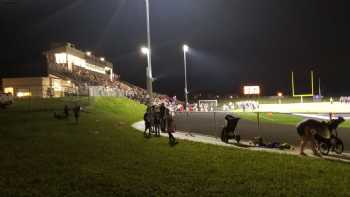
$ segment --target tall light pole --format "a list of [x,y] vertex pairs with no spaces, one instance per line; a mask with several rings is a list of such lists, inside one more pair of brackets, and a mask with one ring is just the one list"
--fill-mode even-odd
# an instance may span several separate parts
[[148,103],[147,104],[151,105],[152,103],[152,73],[150,70],[149,63],[150,56],[150,52],[149,48],[145,47],[141,47],[141,52],[142,54],[147,56],[148,64],[147,62],[146,72],[147,88],[148,93],[149,97]]
[[184,74],[185,86],[184,90],[185,96],[185,109],[187,112],[188,98],[188,94],[187,79],[187,57],[186,55],[189,50],[189,49],[188,45],[184,44],[186,45],[183,45],[182,50],[183,48],[184,60]]
[[151,54],[151,42],[150,25],[149,6],[149,0],[145,0],[146,5],[146,9],[147,33],[147,50],[148,48],[147,55],[147,63],[148,61],[146,72],[147,87],[147,91],[149,96],[149,104],[152,105],[153,101],[153,88],[152,81],[153,83],[152,73]]

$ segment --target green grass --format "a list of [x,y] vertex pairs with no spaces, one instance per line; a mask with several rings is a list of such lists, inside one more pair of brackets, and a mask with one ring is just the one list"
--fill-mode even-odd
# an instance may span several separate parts
[[[261,123],[265,123],[282,124],[295,125],[297,124],[305,118],[298,116],[289,114],[277,113],[259,113]],[[248,120],[257,122],[257,113],[251,112],[235,112],[240,118]]]
[[46,100],[51,102],[52,106],[39,107],[34,111],[16,110],[21,103],[16,104],[6,111],[0,111],[0,196],[85,196],[222,196],[350,196],[350,165],[342,163],[301,157],[234,149],[204,144],[182,141],[174,147],[169,146],[166,138],[144,138],[142,133],[134,130],[129,125],[134,122],[140,120],[146,107],[125,99],[103,98],[95,98],[86,108],[90,113],[83,113],[79,125],[74,124],[74,120],[56,120],[52,118],[52,111],[47,109],[58,109],[63,100]]
[[[259,114],[261,123],[281,124],[291,125],[295,126],[296,125],[300,122],[306,118],[299,116],[290,114],[282,113],[266,113],[264,112]],[[234,114],[238,115],[240,118],[252,121],[257,122],[257,113],[253,112],[234,112]],[[348,119],[339,126],[342,128],[350,128],[350,121]]]
[[[218,100],[219,105],[226,104],[230,102],[235,102],[251,100],[255,101],[259,101],[260,104],[278,104],[281,99],[281,101],[282,104],[293,103],[299,103],[301,102],[300,97],[296,97],[286,96],[280,99],[278,97],[270,97],[266,96],[262,97],[258,97],[254,96],[256,97],[242,97],[230,99],[222,99]],[[313,98],[311,97],[304,97],[303,100],[304,103],[309,103],[314,102]],[[330,97],[326,97],[322,99],[321,102],[329,102]],[[333,97],[334,101],[338,100],[340,98]]]

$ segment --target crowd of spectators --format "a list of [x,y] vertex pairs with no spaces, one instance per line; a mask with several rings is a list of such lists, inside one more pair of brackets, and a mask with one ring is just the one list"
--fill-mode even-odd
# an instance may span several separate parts
[[340,103],[349,104],[350,102],[350,96],[343,96],[341,97],[340,97],[339,101]]
[[240,101],[235,103],[236,107],[234,108],[242,110],[243,111],[254,111],[258,109],[259,107],[259,103],[256,101],[250,100],[246,100],[248,101]]
[[52,74],[64,79],[68,79],[79,87],[80,95],[83,95],[85,91],[90,86],[99,86],[111,89],[118,91],[119,95],[125,96],[132,99],[137,100],[145,104],[147,95],[145,90],[139,87],[120,81],[118,76],[111,80],[109,74],[103,74],[87,70],[73,65],[72,70],[73,71],[69,71],[64,65],[56,64],[52,64],[49,71],[51,75]]

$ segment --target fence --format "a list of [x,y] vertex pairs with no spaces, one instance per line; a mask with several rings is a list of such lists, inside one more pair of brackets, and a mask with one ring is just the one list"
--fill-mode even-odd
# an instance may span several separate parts
[[116,88],[112,88],[101,86],[89,86],[89,96],[95,97],[96,96],[102,96],[117,97],[121,97],[125,96],[125,92],[121,90]]

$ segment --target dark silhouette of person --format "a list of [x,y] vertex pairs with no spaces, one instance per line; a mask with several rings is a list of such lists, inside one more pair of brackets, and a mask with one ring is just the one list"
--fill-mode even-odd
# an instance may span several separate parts
[[167,130],[169,137],[169,144],[172,145],[176,145],[178,143],[172,133],[175,132],[176,128],[175,127],[175,122],[173,116],[174,115],[169,114],[167,117],[167,122],[168,126]]
[[149,113],[150,113],[149,119],[151,128],[151,133],[154,133],[155,131],[155,123],[156,111],[155,106],[152,106],[150,109]]
[[64,108],[64,114],[66,117],[67,119],[69,116],[69,109],[68,105],[65,105]]
[[161,124],[161,114],[160,109],[159,107],[155,107],[154,116],[154,128],[156,136],[160,136]]
[[81,109],[80,105],[76,104],[73,108],[74,118],[75,116],[75,122],[78,123],[79,121],[80,113]]
[[160,121],[161,126],[161,130],[162,132],[166,132],[166,115],[167,111],[166,113],[167,108],[165,106],[163,102],[160,107],[160,116],[161,120],[160,118],[161,123]]
[[308,120],[304,120],[297,125],[297,133],[299,134],[300,138],[300,155],[305,155],[304,150],[307,144],[309,143],[311,144],[311,148],[314,154],[315,155],[320,156],[320,155],[317,150],[319,148],[315,139],[316,132],[320,133],[328,129],[327,127],[327,123],[325,122],[321,122],[316,120],[310,119],[306,119]]
[[63,114],[62,114],[55,112],[54,113],[54,118],[61,120],[66,119],[69,117],[69,109],[67,105],[65,105],[63,109]]
[[149,106],[144,114],[144,118],[145,126],[144,134],[145,136],[148,129],[149,133],[150,135],[152,131],[152,126],[151,121],[152,117],[150,116],[152,116],[151,112],[151,108]]

